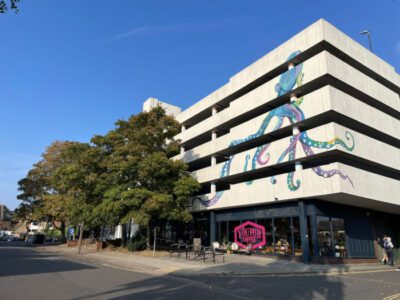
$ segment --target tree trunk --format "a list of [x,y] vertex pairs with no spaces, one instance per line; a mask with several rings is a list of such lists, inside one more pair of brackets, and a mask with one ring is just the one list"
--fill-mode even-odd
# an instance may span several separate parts
[[61,241],[64,242],[65,242],[66,238],[65,231],[66,226],[64,221],[61,221]]
[[151,250],[151,221],[149,221],[147,225],[147,227],[146,232],[147,230],[146,236],[147,234],[146,239],[146,248],[149,250]]
[[131,239],[131,230],[132,224],[131,219],[128,224],[127,222],[127,240],[130,241]]
[[25,224],[26,232],[25,239],[26,241],[29,234],[30,231],[29,226],[30,222],[26,221],[25,220]]
[[61,234],[61,240],[63,243],[66,239],[65,234],[65,222],[63,221],[59,221],[61,222],[61,226],[59,227],[56,226],[55,221],[54,219],[52,222],[54,228],[57,228],[55,229],[60,230]]
[[126,235],[127,235],[126,232],[126,224],[121,224],[122,232],[122,239],[121,241],[122,247],[126,247],[127,242]]
[[84,222],[82,221],[81,223],[79,235],[78,248],[78,254],[82,253],[81,252],[82,242],[83,231],[84,227]]

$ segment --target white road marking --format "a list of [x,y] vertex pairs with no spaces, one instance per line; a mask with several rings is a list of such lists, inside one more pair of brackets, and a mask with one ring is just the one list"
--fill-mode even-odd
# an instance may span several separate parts
[[398,294],[395,294],[388,296],[382,299],[385,300],[395,300],[400,299],[400,293],[396,293]]

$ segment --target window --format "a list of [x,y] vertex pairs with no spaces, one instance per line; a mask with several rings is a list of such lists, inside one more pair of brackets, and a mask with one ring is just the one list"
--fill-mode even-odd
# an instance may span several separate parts
[[241,223],[242,222],[238,220],[236,221],[229,221],[228,224],[228,228],[229,234],[228,238],[229,242],[234,242],[234,228],[240,225]]
[[294,255],[297,256],[301,256],[303,252],[302,249],[301,239],[300,228],[300,221],[298,217],[293,217],[293,232],[294,250]]
[[344,220],[340,218],[334,218],[322,216],[317,216],[317,229],[319,252],[319,256],[324,257],[331,257],[342,258],[347,257],[346,244],[346,238]]
[[[259,252],[267,254],[292,255],[301,256],[303,252],[302,248],[299,217],[296,216],[292,217],[285,217],[273,218],[257,219],[255,220],[251,219],[249,220],[256,223],[265,227],[266,243],[259,251]],[[248,218],[244,220],[234,220],[219,222],[217,222],[217,240],[222,244],[226,244],[234,241],[234,228],[244,222],[249,221]]]
[[347,257],[346,242],[346,238],[344,220],[342,219],[337,218],[333,218],[331,219],[332,225],[332,230],[333,244],[335,253],[335,257],[340,258],[342,258]]
[[266,243],[265,247],[264,245],[262,250],[266,252],[264,253],[273,254],[274,252],[274,243],[273,230],[273,226],[272,219],[258,219],[256,223],[265,227],[266,237]]
[[290,218],[278,218],[276,219],[275,220],[275,253],[284,255],[287,254],[292,254],[292,240],[291,227]]
[[227,222],[225,221],[221,222],[218,222],[217,225],[217,231],[218,229],[217,235],[217,239],[221,245],[226,245],[228,241],[227,228]]

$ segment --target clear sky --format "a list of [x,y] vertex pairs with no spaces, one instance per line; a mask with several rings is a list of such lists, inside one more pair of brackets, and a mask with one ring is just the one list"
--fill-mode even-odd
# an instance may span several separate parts
[[400,0],[330,0],[277,1],[209,0],[109,1],[101,0],[21,0],[19,14],[9,13],[0,16],[0,202],[14,209],[17,205],[17,181],[24,176],[48,145],[55,140],[66,140],[89,141],[92,135],[106,133],[117,119],[125,119],[141,110],[142,102],[150,96],[186,108],[222,85],[233,75],[320,18],[324,18],[363,45],[368,45],[366,36],[360,36],[359,31],[370,29],[375,53],[400,70]]

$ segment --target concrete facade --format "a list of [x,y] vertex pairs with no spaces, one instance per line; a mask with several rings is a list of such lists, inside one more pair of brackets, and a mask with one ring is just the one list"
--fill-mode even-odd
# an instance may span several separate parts
[[143,109],[141,109],[145,112],[147,112],[149,111],[155,107],[160,106],[165,110],[167,115],[176,117],[178,115],[181,113],[181,108],[161,101],[155,98],[151,97],[150,96],[143,104]]
[[[220,239],[222,222],[227,221],[227,237],[231,230],[229,223],[245,222],[252,215],[251,211],[259,211],[251,219],[259,223],[269,215],[268,209],[287,212],[290,217],[293,247],[296,237],[295,222],[299,219],[303,260],[310,260],[310,256],[325,256],[328,240],[329,234],[346,236],[346,242],[336,242],[332,255],[343,258],[372,257],[378,254],[359,250],[366,245],[371,248],[380,230],[392,230],[388,228],[377,229],[381,214],[390,214],[392,218],[400,217],[400,115],[400,75],[387,63],[325,21],[319,20],[277,48],[229,79],[228,83],[176,116],[182,127],[182,132],[175,137],[181,141],[181,153],[173,158],[183,160],[189,164],[189,169],[202,186],[201,192],[189,201],[192,213],[208,217],[210,241]],[[272,217],[273,241],[270,251],[277,254],[282,246],[276,242],[276,218],[282,214],[278,213]],[[363,222],[371,224],[371,231],[363,230],[364,238],[358,240],[353,237]],[[346,226],[336,232],[332,228],[343,219]],[[353,214],[339,212],[347,206]],[[323,230],[323,220],[332,227]],[[400,229],[396,228],[397,233],[400,241]],[[300,251],[292,249],[293,254]]]

